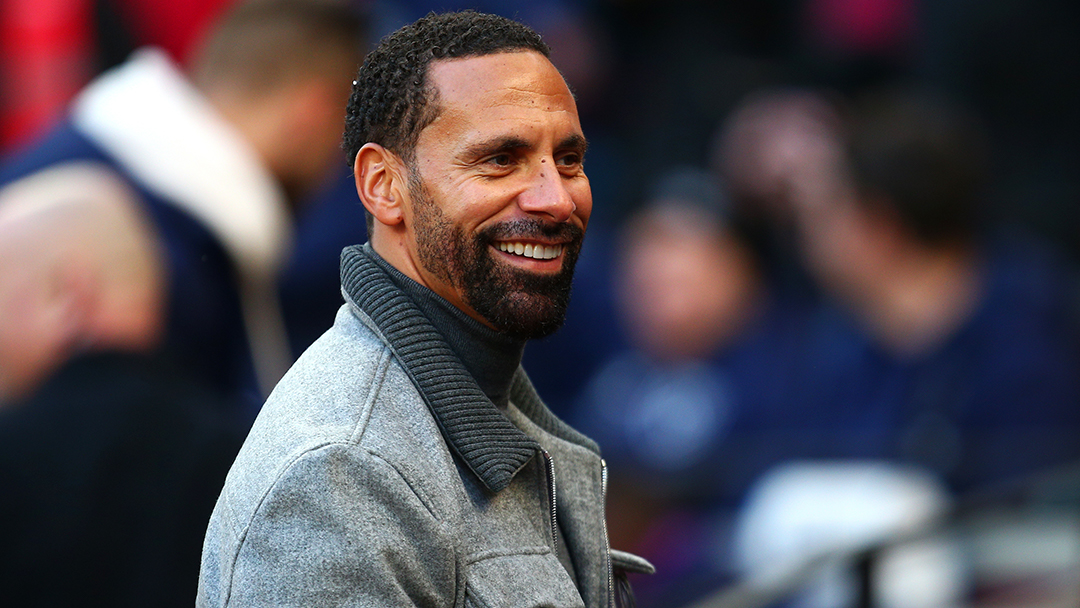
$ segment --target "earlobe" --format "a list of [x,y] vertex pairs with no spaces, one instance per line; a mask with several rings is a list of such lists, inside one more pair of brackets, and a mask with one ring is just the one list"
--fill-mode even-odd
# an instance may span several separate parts
[[404,220],[403,195],[404,175],[402,169],[402,164],[394,153],[380,145],[373,143],[367,143],[359,150],[354,165],[354,176],[359,197],[365,207],[379,223],[389,226],[400,224]]

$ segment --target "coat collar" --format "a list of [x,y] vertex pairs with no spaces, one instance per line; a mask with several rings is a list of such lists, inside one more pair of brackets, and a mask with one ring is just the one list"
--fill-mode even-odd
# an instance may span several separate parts
[[[516,427],[486,396],[441,335],[412,301],[369,256],[369,245],[345,247],[341,257],[341,280],[344,294],[373,321],[403,366],[432,412],[448,443],[490,491],[499,492],[507,486],[516,474],[540,449],[540,445]],[[539,404],[539,400],[519,367],[510,399]]]

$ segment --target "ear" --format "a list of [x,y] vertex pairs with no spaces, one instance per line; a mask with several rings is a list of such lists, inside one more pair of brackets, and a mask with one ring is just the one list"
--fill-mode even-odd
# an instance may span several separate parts
[[404,203],[407,190],[406,183],[407,176],[404,164],[394,153],[380,145],[369,142],[360,148],[354,163],[354,177],[359,197],[365,207],[379,223],[389,226],[399,225],[404,219]]

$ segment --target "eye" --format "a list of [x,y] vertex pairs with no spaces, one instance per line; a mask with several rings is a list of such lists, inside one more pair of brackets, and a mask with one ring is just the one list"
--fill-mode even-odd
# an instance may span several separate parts
[[512,159],[510,155],[505,153],[503,154],[499,154],[491,157],[486,161],[489,163],[500,167],[504,167],[508,166],[512,163]]
[[576,153],[568,153],[556,158],[556,164],[563,168],[579,168],[582,164],[582,158],[580,154]]

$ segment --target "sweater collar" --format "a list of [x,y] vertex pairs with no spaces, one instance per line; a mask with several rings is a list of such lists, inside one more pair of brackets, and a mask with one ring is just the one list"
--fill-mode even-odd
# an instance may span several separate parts
[[[368,315],[385,338],[431,410],[450,446],[492,492],[501,491],[541,447],[512,423],[484,393],[439,332],[416,305],[375,261],[369,245],[345,247],[341,257],[342,289],[351,301]],[[539,399],[519,368],[511,390],[511,400],[539,404]]]
[[411,279],[372,250],[369,255],[389,276],[394,283],[408,295],[442,336],[483,392],[502,410],[507,406],[513,378],[521,363],[525,341],[511,338],[505,334],[483,325],[426,287]]

